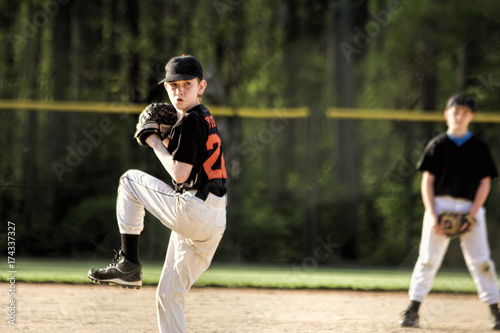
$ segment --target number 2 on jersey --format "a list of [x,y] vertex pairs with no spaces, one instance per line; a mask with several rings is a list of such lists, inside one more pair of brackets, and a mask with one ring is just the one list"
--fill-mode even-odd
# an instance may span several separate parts
[[[207,140],[206,147],[208,151],[213,151],[209,158],[205,162],[203,165],[205,171],[207,175],[209,180],[219,178],[227,178],[226,170],[223,155],[220,148],[221,146],[221,141],[220,137],[216,134],[209,135]],[[220,158],[220,168],[214,170],[214,165],[218,162]]]

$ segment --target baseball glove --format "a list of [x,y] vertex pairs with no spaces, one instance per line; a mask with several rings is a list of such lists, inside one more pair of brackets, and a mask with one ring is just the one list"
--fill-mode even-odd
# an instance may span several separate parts
[[166,138],[170,132],[173,125],[177,122],[178,118],[177,111],[172,105],[164,103],[154,103],[147,106],[142,112],[139,117],[134,137],[140,145],[147,145],[146,138],[153,134],[158,134],[162,140]]
[[457,237],[466,232],[470,230],[476,224],[476,220],[468,213],[460,213],[448,211],[444,211],[438,215],[438,224],[443,230],[446,236],[453,238]]

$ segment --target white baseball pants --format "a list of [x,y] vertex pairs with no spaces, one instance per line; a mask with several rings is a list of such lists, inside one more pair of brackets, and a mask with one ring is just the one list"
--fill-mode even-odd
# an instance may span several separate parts
[[[495,266],[490,256],[490,251],[488,241],[486,224],[485,211],[483,206],[475,217],[477,222],[476,226],[470,231],[460,236],[460,244],[467,267],[475,283],[479,299],[487,304],[491,304],[498,303],[499,299],[498,282]],[[450,241],[448,237],[435,234],[431,229],[434,223],[429,212],[427,210],[424,215],[421,241],[419,251],[419,256],[412,274],[409,291],[409,299],[415,301],[422,302],[431,289],[436,274],[442,262]],[[468,212],[472,204],[466,201],[453,199],[446,197],[437,197],[435,200],[435,207],[437,215],[443,211]]]
[[224,232],[226,224],[226,196],[220,197],[210,194],[205,201],[194,196],[197,191],[188,191],[182,194],[176,192],[173,188],[157,178],[138,170],[129,170],[121,177],[117,201],[117,216],[120,233],[133,234],[140,234],[144,226],[145,209],[157,218],[166,226],[172,230],[168,246],[166,258],[157,290],[157,310],[159,330],[162,333],[187,332],[184,310],[184,297],[194,283],[209,266]]

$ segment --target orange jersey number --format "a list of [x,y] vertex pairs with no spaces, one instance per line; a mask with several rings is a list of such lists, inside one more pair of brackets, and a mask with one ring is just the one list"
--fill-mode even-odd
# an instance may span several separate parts
[[[220,149],[221,145],[221,141],[220,137],[216,134],[210,134],[208,138],[206,145],[208,151],[214,150],[210,156],[203,165],[205,171],[207,175],[209,180],[219,178],[227,178],[225,165],[224,161],[223,156]],[[215,169],[213,168],[215,164],[219,159],[220,157],[220,169]]]

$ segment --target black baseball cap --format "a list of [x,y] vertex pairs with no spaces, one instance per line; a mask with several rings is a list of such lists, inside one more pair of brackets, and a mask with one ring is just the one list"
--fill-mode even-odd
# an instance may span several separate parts
[[192,56],[188,55],[182,55],[182,56],[171,58],[173,59],[169,60],[165,67],[166,74],[165,78],[158,83],[159,84],[166,82],[169,82],[185,80],[190,80],[196,78],[203,80],[203,71],[202,67],[200,63],[197,59]]
[[461,94],[456,94],[454,95],[448,99],[448,101],[446,105],[446,109],[447,109],[454,106],[461,106],[469,108],[472,112],[476,112],[478,109],[478,103],[476,99],[473,95]]

